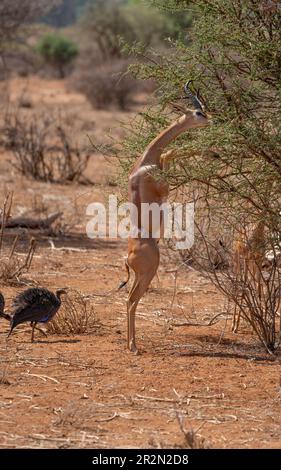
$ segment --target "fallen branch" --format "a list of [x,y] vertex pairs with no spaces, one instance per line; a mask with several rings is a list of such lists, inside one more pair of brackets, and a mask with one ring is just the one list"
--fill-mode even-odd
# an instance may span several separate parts
[[210,321],[206,323],[187,322],[179,323],[171,323],[170,325],[174,327],[191,326],[199,326],[206,327],[211,326],[221,321],[216,319],[220,317],[220,316],[224,316],[227,314],[224,312],[222,313],[217,314],[213,317],[212,317]]
[[52,250],[61,251],[77,252],[81,252],[86,253],[89,251],[87,249],[83,249],[72,247],[56,247],[53,241],[54,240],[49,240],[50,245]]
[[115,413],[111,416],[107,418],[95,420],[97,422],[106,422],[111,421],[116,418],[119,417],[119,413],[115,412],[113,412]]
[[54,382],[58,384],[61,383],[58,380],[52,377],[46,375],[34,374],[33,374],[22,372],[21,375],[25,375],[31,377],[35,377],[39,378],[45,382],[46,382],[48,378],[49,380]]
[[[55,221],[63,215],[63,213],[61,212],[56,212],[51,214],[47,217],[43,219],[33,219],[35,218],[21,216],[13,218],[9,218],[9,220],[5,222],[5,227],[8,228],[17,228],[40,229],[46,229],[50,227]],[[0,222],[1,226],[3,222]]]

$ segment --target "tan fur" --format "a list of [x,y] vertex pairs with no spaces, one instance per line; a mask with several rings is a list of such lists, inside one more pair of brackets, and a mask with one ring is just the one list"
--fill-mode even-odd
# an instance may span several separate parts
[[[153,170],[160,171],[167,168],[168,162],[179,155],[177,152],[170,151],[163,155],[163,151],[168,145],[173,140],[188,129],[203,127],[209,124],[208,118],[204,115],[198,116],[194,110],[185,110],[184,114],[156,137],[148,146],[143,155],[136,161],[129,178],[129,201],[135,204],[138,210],[138,229],[141,230],[141,222],[140,217],[141,203],[157,203],[160,205],[168,199],[169,188],[165,178],[153,177]],[[143,238],[139,237],[129,238],[128,247],[128,256],[126,262],[129,267],[134,271],[135,277],[132,287],[129,293],[127,304],[128,332],[128,350],[138,353],[135,340],[135,316],[137,305],[149,286],[157,271],[160,257],[159,254],[158,239],[152,238],[150,229],[149,231],[149,238]],[[159,229],[161,229],[161,220]]]

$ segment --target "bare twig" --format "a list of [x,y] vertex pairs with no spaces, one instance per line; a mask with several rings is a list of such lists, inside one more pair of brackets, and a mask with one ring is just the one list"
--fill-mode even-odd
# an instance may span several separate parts
[[187,326],[206,327],[211,326],[219,322],[221,320],[217,320],[219,317],[224,316],[225,316],[225,312],[221,312],[223,313],[216,314],[216,315],[212,317],[210,321],[206,323],[190,322],[175,323],[171,323],[171,326],[178,327]]

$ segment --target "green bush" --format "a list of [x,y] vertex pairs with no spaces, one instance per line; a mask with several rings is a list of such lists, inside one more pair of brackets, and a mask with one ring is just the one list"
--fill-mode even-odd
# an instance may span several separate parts
[[[207,103],[213,120],[213,125],[196,132],[187,132],[172,145],[195,156],[188,159],[188,164],[178,165],[170,177],[170,183],[174,186],[195,185],[208,191],[208,197],[216,200],[219,206],[227,200],[232,208],[251,212],[251,217],[258,219],[266,214],[267,222],[274,232],[280,232],[281,142],[280,112],[281,108],[281,76],[280,59],[281,37],[280,29],[281,11],[278,5],[267,6],[261,2],[232,0],[151,0],[152,4],[176,12],[189,8],[195,10],[189,45],[179,40],[172,44],[169,51],[144,51],[142,47],[134,46],[130,51],[141,59],[145,56],[150,60],[135,62],[130,69],[141,79],[153,78],[159,85],[158,100],[159,108],[142,115],[146,123],[141,123],[138,144],[139,152],[163,127],[163,120],[168,124],[169,115],[164,110],[165,106],[183,94],[183,84],[189,79],[195,79],[195,87],[200,87],[201,94]],[[210,149],[216,151],[220,158],[200,158]],[[136,137],[133,133],[132,145],[136,146]]]
[[56,34],[48,34],[41,38],[36,48],[39,53],[46,62],[50,64],[57,69],[61,78],[65,77],[65,67],[75,58],[78,53],[78,48],[76,44],[70,40],[60,35]]
[[[281,175],[281,61],[280,57],[281,43],[281,10],[278,2],[242,0],[151,0],[151,4],[178,14],[193,10],[193,24],[189,34],[189,43],[180,39],[171,43],[171,50],[154,51],[135,44],[130,51],[140,59],[131,65],[130,70],[141,79],[153,78],[159,86],[156,105],[150,108],[132,123],[132,132],[124,144],[122,154],[129,157],[120,159],[126,182],[135,155],[141,153],[148,143],[174,119],[170,114],[169,104],[183,96],[183,84],[188,80],[194,80],[194,87],[199,87],[212,118],[212,125],[197,131],[186,132],[170,145],[184,157],[174,162],[166,176],[172,189],[181,188],[185,201],[195,200],[195,243],[192,249],[193,263],[203,269],[214,283],[242,312],[242,316],[251,326],[268,351],[274,351],[278,344],[277,336],[280,328],[276,313],[280,304],[280,270],[276,268],[281,247],[280,239],[281,227],[280,207]],[[231,265],[233,257],[232,244],[238,234],[262,223],[265,227],[265,233],[255,245],[273,253],[273,263],[269,273],[258,267],[263,280],[258,285],[255,278],[238,283]],[[223,261],[222,248],[224,256],[229,256],[229,268],[217,273],[218,262],[212,257],[213,250]],[[189,251],[185,256],[190,259]],[[245,272],[249,272],[246,264]]]

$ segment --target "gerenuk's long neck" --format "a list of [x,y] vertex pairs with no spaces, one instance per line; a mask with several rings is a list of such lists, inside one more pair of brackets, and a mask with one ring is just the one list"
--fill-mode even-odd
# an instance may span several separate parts
[[155,164],[160,166],[160,156],[164,150],[169,144],[172,141],[181,134],[187,129],[186,121],[186,117],[184,115],[172,124],[152,141],[148,146],[145,151],[141,159],[140,165],[146,165]]

